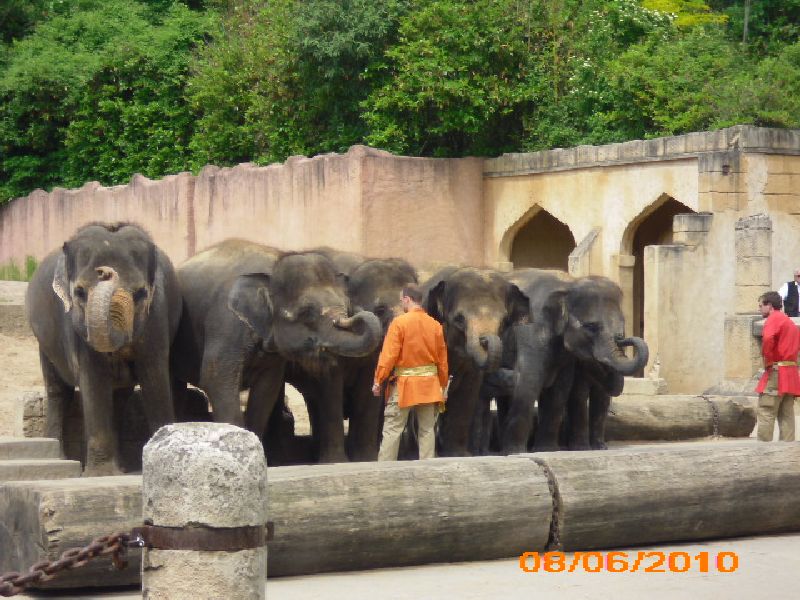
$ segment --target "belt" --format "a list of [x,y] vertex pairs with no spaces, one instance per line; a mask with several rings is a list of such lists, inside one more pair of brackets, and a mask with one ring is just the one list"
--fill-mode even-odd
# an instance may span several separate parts
[[797,361],[778,361],[772,364],[772,366],[779,366],[777,367],[786,366],[797,366]]
[[394,367],[394,374],[397,376],[407,377],[412,376],[434,376],[438,374],[437,366],[433,364],[418,366],[410,367]]

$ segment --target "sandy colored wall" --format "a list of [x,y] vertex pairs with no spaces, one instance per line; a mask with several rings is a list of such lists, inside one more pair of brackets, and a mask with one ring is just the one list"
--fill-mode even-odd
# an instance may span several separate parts
[[484,240],[482,182],[482,160],[476,158],[454,159],[428,159],[401,157],[377,153],[366,156],[362,162],[362,180],[364,236],[363,253],[372,256],[403,256],[425,271],[446,264],[461,264],[482,265],[484,261]]

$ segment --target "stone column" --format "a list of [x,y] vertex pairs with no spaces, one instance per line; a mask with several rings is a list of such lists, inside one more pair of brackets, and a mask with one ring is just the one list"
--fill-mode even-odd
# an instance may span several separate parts
[[143,514],[145,524],[155,526],[153,532],[170,540],[166,543],[153,543],[154,548],[146,548],[142,558],[142,590],[144,599],[194,600],[198,598],[265,598],[266,543],[243,542],[245,549],[201,550],[196,546],[208,547],[208,539],[230,547],[231,528],[258,528],[266,525],[267,517],[267,468],[262,444],[253,433],[231,425],[219,423],[183,423],[162,427],[145,446],[143,456]]
[[740,218],[735,225],[735,258],[736,262],[734,314],[725,318],[725,378],[730,382],[739,382],[746,385],[761,367],[760,348],[759,339],[753,336],[753,322],[760,318],[757,308],[757,298],[771,288],[771,247],[772,229],[770,216],[763,214]]

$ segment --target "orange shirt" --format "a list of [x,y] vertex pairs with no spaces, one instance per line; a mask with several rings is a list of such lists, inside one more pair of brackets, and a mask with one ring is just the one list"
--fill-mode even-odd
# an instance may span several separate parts
[[420,307],[414,307],[406,313],[395,318],[390,325],[379,357],[375,375],[375,383],[380,384],[390,376],[394,368],[416,367],[428,365],[437,365],[437,375],[417,376],[399,376],[397,379],[399,407],[405,407],[426,403],[443,402],[442,388],[446,386],[448,378],[447,352],[441,324],[431,317]]

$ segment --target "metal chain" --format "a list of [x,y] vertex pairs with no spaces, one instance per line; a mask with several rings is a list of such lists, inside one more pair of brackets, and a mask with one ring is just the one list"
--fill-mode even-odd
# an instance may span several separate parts
[[126,555],[130,540],[130,534],[122,532],[96,538],[85,547],[68,549],[56,561],[42,561],[31,566],[27,573],[12,572],[0,575],[0,596],[5,597],[14,596],[24,591],[26,587],[53,579],[61,571],[82,567],[97,556],[111,554],[114,566],[118,569],[124,569],[127,565]]

